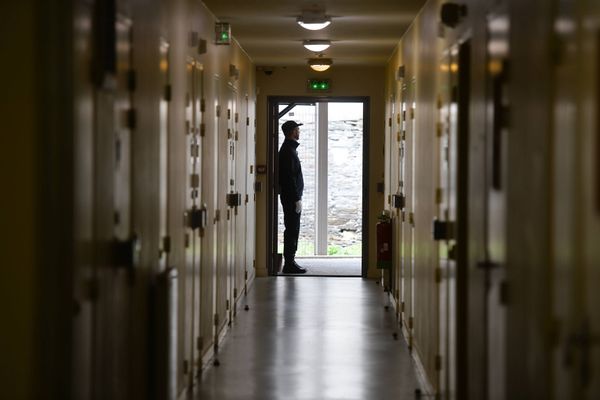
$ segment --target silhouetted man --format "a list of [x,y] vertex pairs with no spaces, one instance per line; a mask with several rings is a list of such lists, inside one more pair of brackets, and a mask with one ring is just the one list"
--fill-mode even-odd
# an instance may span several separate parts
[[282,125],[282,129],[285,136],[285,140],[282,145],[279,152],[279,176],[280,198],[284,214],[284,257],[285,263],[282,272],[286,274],[299,274],[306,273],[306,269],[299,266],[295,261],[295,256],[297,248],[300,224],[300,219],[302,208],[302,197],[304,186],[301,164],[297,152],[299,133],[299,126],[304,125],[291,121],[287,121]]

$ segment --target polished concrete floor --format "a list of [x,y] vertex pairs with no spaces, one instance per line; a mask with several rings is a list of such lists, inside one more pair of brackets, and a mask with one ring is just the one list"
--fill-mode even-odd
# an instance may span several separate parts
[[197,399],[314,400],[369,400],[414,399],[418,384],[412,359],[402,338],[395,340],[393,334],[397,329],[393,312],[384,310],[385,301],[380,287],[373,282],[356,278],[282,277],[256,278],[246,300],[250,311],[241,310],[218,354],[219,366],[206,368],[199,386]]

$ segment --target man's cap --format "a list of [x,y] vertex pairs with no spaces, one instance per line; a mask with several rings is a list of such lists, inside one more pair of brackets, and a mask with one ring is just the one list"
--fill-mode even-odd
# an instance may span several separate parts
[[294,121],[289,120],[291,121],[286,121],[282,126],[282,130],[286,135],[294,129],[299,126],[300,126],[304,125],[301,123],[297,123]]

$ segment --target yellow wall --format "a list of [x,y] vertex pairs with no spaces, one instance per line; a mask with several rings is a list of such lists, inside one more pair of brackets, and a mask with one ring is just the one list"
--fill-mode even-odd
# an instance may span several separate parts
[[4,275],[0,282],[0,313],[3,317],[0,338],[2,357],[0,364],[0,397],[8,399],[31,399],[34,379],[33,365],[35,280],[35,257],[36,235],[35,226],[36,206],[35,156],[38,140],[35,114],[36,84],[34,69],[35,65],[35,46],[33,28],[35,21],[31,1],[2,3],[2,15],[12,16],[2,23],[2,47],[5,51],[0,68],[2,76],[6,77],[0,109],[2,122],[0,174],[4,186],[0,202],[0,224],[3,229],[0,249],[0,263]]
[[[334,66],[328,71],[321,73],[316,73],[307,66],[300,67],[273,67],[271,75],[267,75],[261,68],[257,69],[256,77],[257,87],[257,124],[256,163],[266,165],[268,160],[267,149],[267,96],[312,96],[306,90],[306,81],[310,78],[329,78],[332,82],[332,90],[327,96],[369,96],[371,103],[370,150],[369,201],[370,206],[369,215],[370,219],[369,234],[369,277],[380,276],[375,267],[375,224],[383,206],[383,194],[376,192],[377,182],[383,181],[383,162],[382,158],[384,125],[384,67],[354,67]],[[263,191],[257,194],[257,217],[256,221],[257,243],[257,275],[267,275],[266,264],[267,260],[266,247],[267,200],[268,190],[266,186],[266,175],[258,175],[257,179],[263,183]]]

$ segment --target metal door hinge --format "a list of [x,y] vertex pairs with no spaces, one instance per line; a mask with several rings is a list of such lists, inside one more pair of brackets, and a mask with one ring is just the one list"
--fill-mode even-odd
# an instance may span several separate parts
[[201,99],[200,106],[200,110],[201,112],[205,112],[205,99]]
[[449,246],[448,251],[448,259],[456,261],[457,259],[457,248],[456,244],[453,244]]
[[203,137],[205,136],[206,132],[206,127],[205,123],[201,123],[200,126],[200,136]]
[[410,315],[408,322],[409,329],[413,329],[414,318],[411,316]]
[[133,92],[135,91],[137,86],[136,71],[133,69],[129,69],[127,72],[127,88],[129,92]]
[[191,174],[190,177],[190,184],[191,188],[199,188],[200,178],[199,174]]
[[435,358],[435,370],[437,371],[441,371],[442,369],[442,359],[441,355],[436,355]]
[[437,137],[441,137],[443,133],[443,126],[442,122],[437,122],[436,125],[436,133]]
[[396,114],[397,118],[397,122],[399,125],[401,121],[400,114],[401,113],[398,113]]
[[218,327],[219,323],[219,317],[217,313],[215,313],[213,318],[214,322],[214,326]]
[[231,119],[231,109],[227,109],[227,118],[228,120]]
[[127,127],[132,130],[136,129],[137,123],[137,113],[135,108],[131,108],[127,110],[126,121],[127,119]]
[[226,310],[229,310],[230,308],[230,301],[228,300],[226,300]]
[[236,112],[234,115],[234,119],[235,123],[238,123],[239,121],[239,114]]
[[216,209],[218,210],[215,210],[215,215],[213,221],[213,223],[215,223],[219,221],[220,221],[220,210]]
[[411,107],[410,112],[410,116],[413,121],[415,118],[415,108],[413,107]]
[[246,119],[246,126],[249,126],[250,124],[250,119],[248,116]]
[[195,158],[199,156],[199,145],[197,144],[191,144],[190,147],[190,156]]
[[203,347],[203,337],[199,336],[198,338],[197,336],[197,349],[198,351],[202,351]]
[[443,189],[441,188],[436,188],[435,197],[435,202],[436,204],[440,204],[442,203],[443,193]]
[[221,112],[220,105],[217,105],[216,108],[216,116],[219,117],[220,117]]
[[[232,133],[230,128],[228,128],[227,131],[227,138],[230,139],[232,138]],[[231,147],[230,149],[230,155],[231,153]]]
[[234,299],[237,298],[238,293],[238,289],[236,288],[234,288],[234,293],[233,291]]
[[227,213],[227,220],[230,220],[230,210],[228,209],[226,213]]
[[254,267],[252,268],[256,268],[256,260],[253,260],[252,266]]
[[507,305],[509,300],[509,286],[507,282],[503,280],[499,285],[499,303],[502,305]]
[[187,232],[184,236],[184,247],[187,248],[189,247],[190,243],[190,238],[188,233]]
[[404,312],[405,310],[405,303],[403,300],[401,303],[401,312]]
[[170,236],[167,235],[162,238],[162,251],[166,253],[170,253],[171,249],[171,240]]
[[409,223],[413,226],[415,225],[415,221],[414,214],[415,213],[411,212],[409,214]]
[[390,116],[388,119],[388,127],[391,127],[392,125],[392,119]]
[[172,98],[172,87],[170,84],[166,84],[164,90],[164,100],[168,102],[170,102]]
[[248,272],[246,269],[244,272],[244,280],[247,280],[248,278]]

